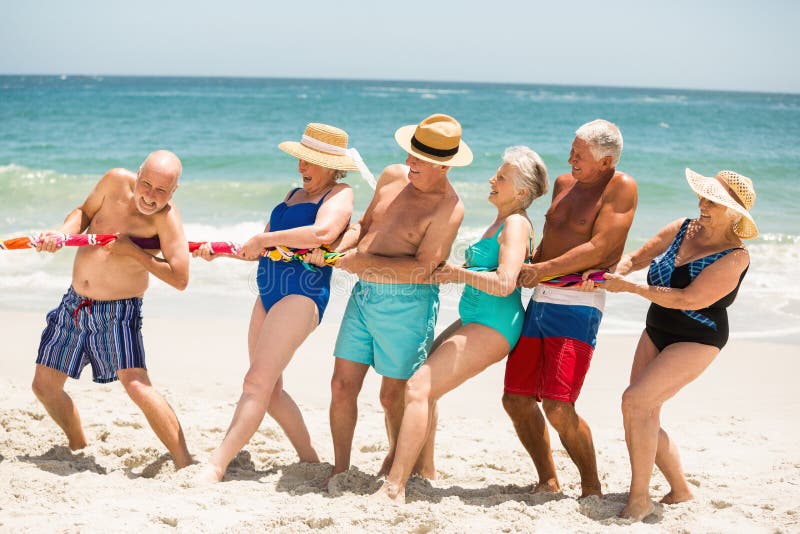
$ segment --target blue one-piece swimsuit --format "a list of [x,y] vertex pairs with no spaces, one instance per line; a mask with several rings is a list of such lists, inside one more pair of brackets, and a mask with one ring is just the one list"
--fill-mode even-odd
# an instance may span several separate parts
[[[300,261],[274,261],[262,256],[259,261],[257,276],[257,283],[262,304],[266,312],[283,297],[294,294],[306,296],[315,302],[321,320],[330,297],[330,287],[332,267],[328,266],[318,268],[314,271],[307,269]],[[270,232],[290,229],[314,224],[318,211],[329,191],[317,203],[309,202],[290,205],[286,203],[301,188],[297,188],[292,191],[287,199],[276,206],[271,212],[269,226]]]
[[[686,310],[666,308],[651,302],[646,319],[646,333],[660,352],[669,345],[678,342],[692,342],[715,346],[721,349],[727,342],[729,333],[727,313],[726,309],[734,300],[748,268],[744,268],[736,287],[728,294],[709,306],[699,310]],[[675,262],[678,250],[691,220],[686,218],[669,248],[651,262],[647,277],[648,285],[675,288],[685,288],[698,276],[703,269],[739,247],[724,250],[676,267]]]

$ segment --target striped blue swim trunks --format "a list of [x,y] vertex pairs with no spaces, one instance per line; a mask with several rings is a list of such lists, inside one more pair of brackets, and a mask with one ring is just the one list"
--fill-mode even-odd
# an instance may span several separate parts
[[116,370],[132,368],[145,368],[144,346],[141,332],[142,320],[141,308],[142,298],[102,301],[85,298],[79,295],[70,287],[58,307],[47,314],[46,327],[42,334],[36,363],[61,372],[77,380],[85,366],[91,364],[94,382],[105,383],[117,380]]

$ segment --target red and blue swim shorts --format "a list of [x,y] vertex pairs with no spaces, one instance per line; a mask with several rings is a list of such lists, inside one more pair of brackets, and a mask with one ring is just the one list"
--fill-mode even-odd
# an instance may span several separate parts
[[605,300],[605,292],[601,290],[586,292],[570,289],[540,285],[535,288],[527,309],[521,337],[507,359],[505,375],[505,392],[509,394],[530,396],[574,403],[579,395],[592,358],[599,326],[602,318]]

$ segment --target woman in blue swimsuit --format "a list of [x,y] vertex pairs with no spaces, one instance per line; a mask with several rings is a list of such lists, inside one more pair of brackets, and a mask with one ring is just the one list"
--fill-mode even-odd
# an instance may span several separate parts
[[[704,177],[686,168],[687,181],[699,198],[700,216],[695,219],[680,219],[667,226],[637,251],[621,259],[614,274],[607,274],[604,286],[608,291],[636,293],[651,301],[645,327],[636,350],[632,367],[630,384],[623,395],[622,404],[626,442],[629,450],[632,472],[630,491],[627,503],[620,516],[639,521],[654,511],[649,489],[654,464],[658,466],[670,485],[670,490],[660,502],[670,504],[691,500],[692,494],[684,475],[676,445],[660,426],[660,409],[664,402],[701,374],[715,358],[728,339],[727,307],[732,303],[749,265],[749,256],[741,240],[758,236],[757,228],[749,212],[756,199],[751,180],[732,171],[721,171],[714,177]],[[647,284],[635,284],[622,276],[649,265]]]
[[465,267],[448,263],[433,273],[433,281],[437,283],[465,283],[459,306],[460,318],[445,330],[434,343],[434,349],[426,361],[408,381],[405,393],[405,409],[393,463],[385,484],[378,492],[396,501],[404,501],[406,484],[428,434],[428,428],[435,428],[435,403],[441,396],[505,357],[518,340],[524,318],[524,310],[516,280],[523,264],[533,251],[532,226],[524,210],[548,189],[547,170],[539,155],[528,147],[511,147],[505,151],[502,164],[489,182],[491,189],[488,199],[497,209],[497,217],[480,240],[470,246],[465,253]]
[[[300,142],[286,142],[279,144],[280,149],[299,159],[298,170],[302,178],[302,187],[291,190],[283,201],[274,208],[263,233],[255,235],[243,245],[239,258],[247,260],[259,260],[257,279],[259,294],[252,311],[248,336],[250,367],[244,379],[243,390],[225,438],[198,476],[199,481],[215,482],[221,480],[229,463],[256,432],[266,412],[278,422],[297,451],[300,461],[319,462],[298,406],[282,388],[282,373],[298,347],[316,327],[321,319],[330,295],[331,266],[311,271],[298,262],[276,262],[261,256],[266,248],[281,245],[297,248],[314,248],[334,242],[347,227],[353,208],[353,193],[350,186],[337,182],[350,170],[362,170],[362,175],[368,172],[354,149],[347,149],[347,135],[343,130],[322,124],[309,124]],[[207,247],[194,254],[209,259],[214,259]]]

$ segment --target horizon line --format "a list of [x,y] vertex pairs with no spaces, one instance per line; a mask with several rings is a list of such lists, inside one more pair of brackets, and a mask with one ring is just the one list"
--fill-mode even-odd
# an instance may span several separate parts
[[576,84],[533,82],[509,82],[466,80],[436,80],[385,78],[367,78],[287,76],[182,74],[178,75],[166,74],[115,74],[93,73],[14,73],[0,72],[0,77],[63,77],[114,78],[178,78],[223,79],[274,80],[306,80],[356,82],[430,83],[503,86],[565,87],[608,89],[669,90],[697,92],[738,93],[774,95],[800,96],[800,92],[741,89],[694,88],[671,86],[659,87],[643,85],[630,85]]

